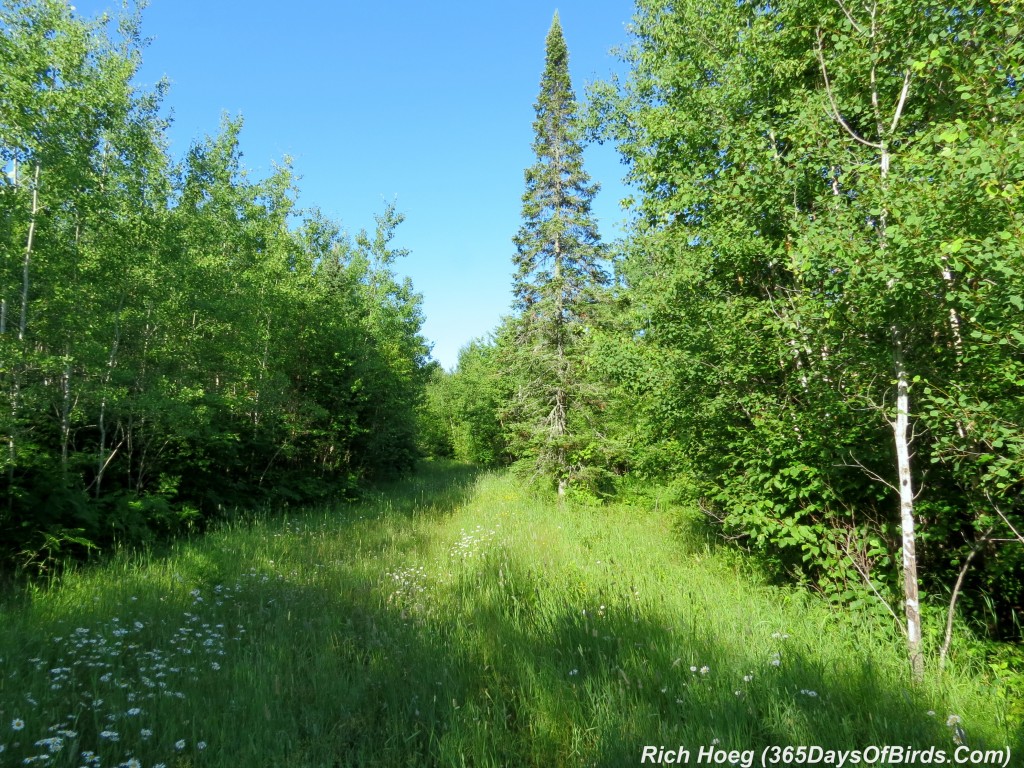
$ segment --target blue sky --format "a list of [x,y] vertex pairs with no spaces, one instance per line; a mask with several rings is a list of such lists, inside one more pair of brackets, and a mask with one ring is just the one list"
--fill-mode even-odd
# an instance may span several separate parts
[[[286,3],[263,0],[154,0],[143,14],[143,33],[153,40],[144,55],[139,84],[152,84],[165,75],[172,83],[165,106],[174,119],[170,133],[172,154],[179,157],[195,139],[216,132],[223,113],[244,117],[241,140],[244,165],[258,177],[288,154],[301,178],[299,206],[317,206],[352,232],[373,226],[373,216],[393,200],[407,217],[395,240],[412,252],[397,267],[424,297],[425,334],[434,344],[434,358],[453,368],[460,346],[494,328],[510,306],[512,238],[519,226],[524,169],[531,164],[533,110],[544,62],[544,39],[557,7],[569,49],[571,73],[578,98],[583,98],[586,84],[624,68],[609,50],[625,43],[633,6],[628,0],[461,2],[450,0],[381,2],[298,0]],[[603,186],[593,208],[606,241],[618,237],[625,216],[618,203],[627,193],[620,180],[625,170],[612,147],[588,148],[587,171]],[[90,17],[120,8],[120,0],[73,0],[79,14]]]

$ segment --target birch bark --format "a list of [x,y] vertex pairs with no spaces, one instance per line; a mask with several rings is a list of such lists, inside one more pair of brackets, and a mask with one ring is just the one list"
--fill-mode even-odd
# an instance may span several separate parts
[[[922,679],[924,666],[921,643],[921,625],[916,552],[916,527],[910,444],[910,376],[907,369],[906,331],[899,320],[894,320],[890,328],[896,389],[896,410],[889,422],[892,429],[896,457],[901,535],[901,555],[908,655],[914,680]],[[858,143],[878,153],[880,211],[876,225],[879,253],[884,256],[889,251],[887,198],[892,157],[890,149],[909,95],[912,77],[909,69],[904,72],[901,92],[890,119],[883,115],[880,95],[878,63],[882,58],[880,34],[880,9],[877,0],[864,8],[869,16],[867,23],[858,24],[850,17],[842,3],[837,1],[856,31],[867,37],[867,45],[872,53],[869,74],[869,96],[875,124],[875,140],[869,140],[857,132],[844,117],[832,88],[824,56],[824,35],[819,29],[817,52],[832,118]],[[893,277],[887,286],[891,290],[897,285]]]

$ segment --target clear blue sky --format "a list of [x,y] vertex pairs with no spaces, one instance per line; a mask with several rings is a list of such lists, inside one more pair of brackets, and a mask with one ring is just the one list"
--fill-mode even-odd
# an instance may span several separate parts
[[[274,162],[291,155],[300,178],[299,206],[317,206],[352,232],[373,226],[373,216],[393,200],[407,217],[395,240],[412,254],[397,265],[424,297],[425,334],[434,344],[434,358],[451,369],[461,345],[492,330],[510,307],[512,239],[519,225],[524,168],[531,164],[533,110],[544,62],[544,39],[557,7],[569,49],[571,72],[577,97],[583,99],[586,84],[624,68],[609,50],[625,43],[633,6],[628,0],[581,0],[493,2],[398,0],[393,2],[226,0],[154,0],[143,14],[143,33],[150,38],[139,80],[145,86],[166,75],[172,86],[164,107],[172,114],[171,151],[178,158],[195,139],[216,132],[223,113],[244,117],[241,145],[245,167],[262,177]],[[618,237],[624,217],[618,201],[627,194],[620,181],[624,171],[612,147],[588,148],[587,171],[603,186],[593,208],[606,241]],[[72,0],[79,14],[89,17],[120,8],[120,0]]]

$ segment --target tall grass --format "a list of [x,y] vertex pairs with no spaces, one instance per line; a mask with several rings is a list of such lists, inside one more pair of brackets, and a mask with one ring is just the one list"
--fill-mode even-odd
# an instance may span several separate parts
[[849,749],[884,744],[954,749],[956,721],[971,747],[1022,746],[997,685],[982,670],[958,665],[915,686],[908,681],[902,646],[892,629],[831,610],[804,592],[767,586],[743,571],[735,557],[681,532],[680,511],[641,505],[594,508],[562,504],[531,494],[510,477],[435,463],[418,476],[351,505],[233,523],[157,556],[124,556],[66,579],[61,586],[14,596],[0,609],[0,763],[58,766],[463,766],[639,765],[643,745],[756,749],[773,744]]

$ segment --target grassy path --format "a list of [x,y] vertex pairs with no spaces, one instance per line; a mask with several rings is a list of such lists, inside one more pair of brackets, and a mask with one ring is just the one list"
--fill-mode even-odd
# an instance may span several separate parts
[[624,506],[597,509],[555,506],[527,495],[510,477],[437,466],[356,506],[228,526],[157,557],[122,559],[76,577],[60,588],[9,602],[0,609],[0,764],[21,764],[26,757],[46,766],[445,766],[639,765],[644,745],[701,747],[760,752],[765,745],[814,745],[841,750],[888,744],[955,748],[949,716],[959,717],[972,747],[1020,746],[1005,717],[1006,702],[981,674],[966,667],[908,689],[899,641],[888,630],[832,612],[802,593],[760,585],[739,570],[735,558],[680,532],[678,511]]

